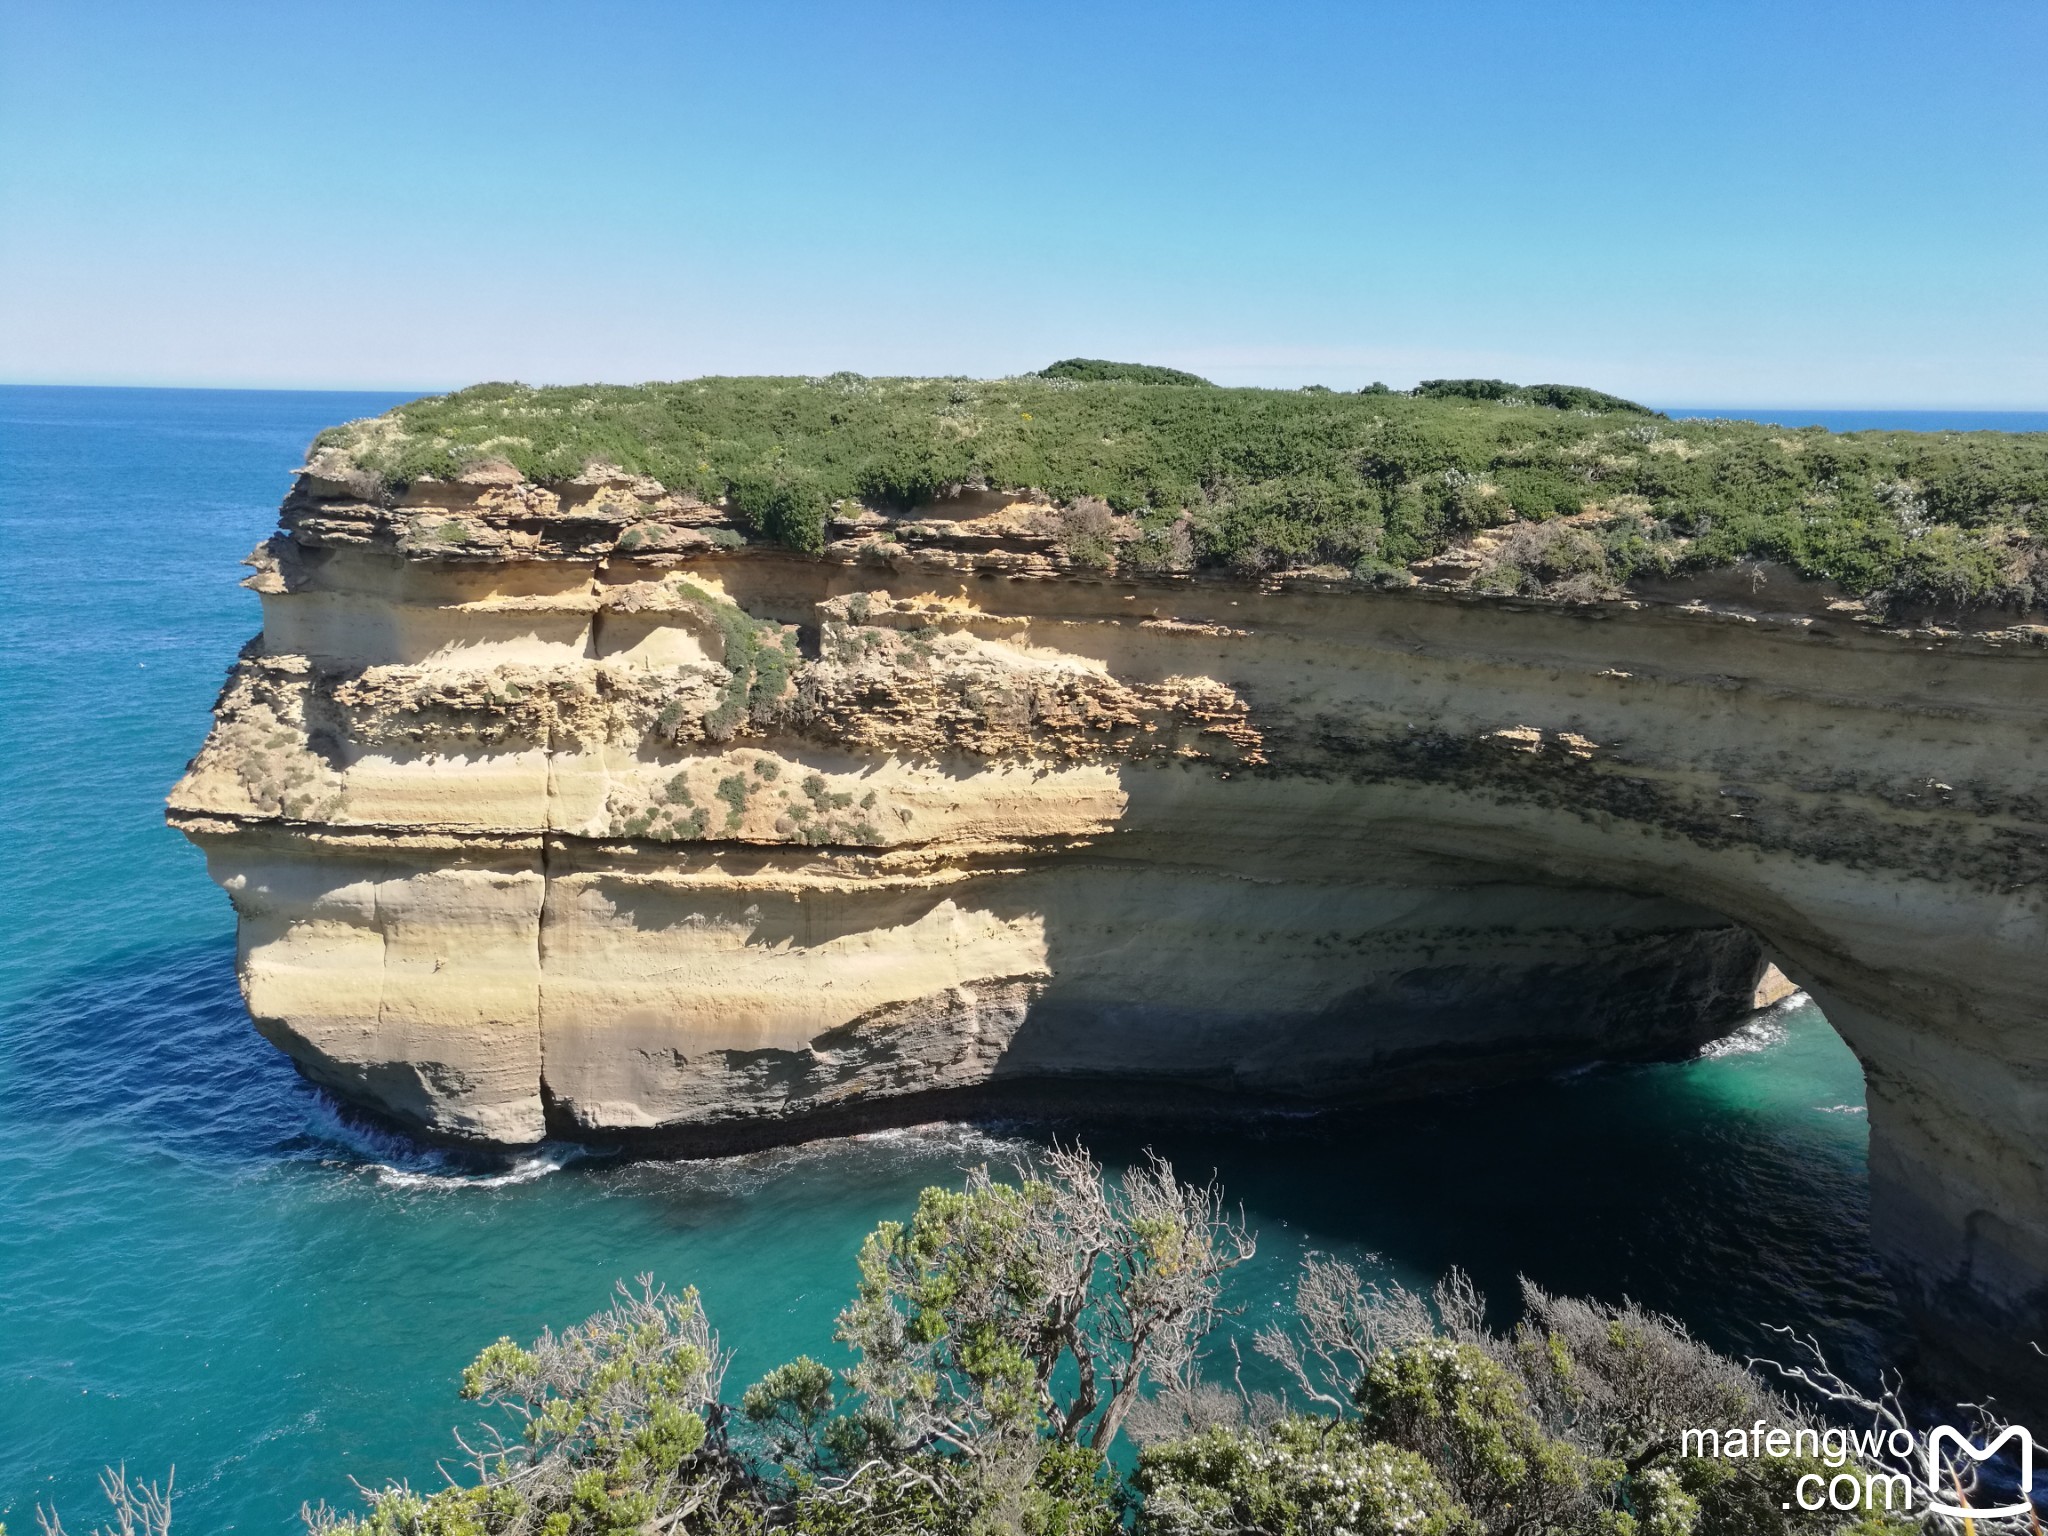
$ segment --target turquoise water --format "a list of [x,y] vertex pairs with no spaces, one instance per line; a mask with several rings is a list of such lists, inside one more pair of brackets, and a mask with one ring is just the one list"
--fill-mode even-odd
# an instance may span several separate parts
[[1117,1159],[1153,1142],[1188,1174],[1218,1174],[1260,1233],[1261,1252],[1236,1289],[1247,1329],[1272,1310],[1303,1248],[1378,1254],[1411,1281],[1463,1264],[1508,1316],[1518,1271],[1553,1289],[1637,1300],[1675,1313],[1724,1348],[1761,1345],[1773,1321],[1816,1329],[1840,1358],[1867,1372],[1890,1353],[1894,1315],[1867,1246],[1861,1075],[1813,1009],[1794,1007],[1694,1063],[1585,1072],[1541,1085],[1365,1114],[1203,1133],[1094,1126],[950,1128],[708,1163],[629,1163],[560,1146],[526,1158],[463,1165],[351,1120],[306,1085],[246,1025],[232,977],[232,918],[193,851],[160,824],[160,798],[198,742],[225,667],[259,620],[234,563],[267,532],[299,451],[318,427],[390,404],[382,395],[0,389],[0,823],[8,943],[0,986],[0,1518],[23,1530],[38,1498],[86,1515],[95,1469],[114,1460],[153,1476],[176,1464],[184,1530],[288,1532],[302,1499],[348,1500],[351,1478],[428,1480],[460,1414],[454,1375],[482,1343],[578,1319],[600,1304],[612,1279],[642,1271],[698,1287],[738,1358],[734,1387],[799,1349],[839,1360],[829,1332],[860,1234],[932,1180],[1058,1129]]
[[1726,418],[1752,420],[1792,428],[1819,426],[1833,432],[1890,431],[1946,432],[1961,431],[2048,432],[2048,410],[1939,410],[1843,409],[1758,406],[1736,407],[1690,406],[1658,407],[1673,418]]

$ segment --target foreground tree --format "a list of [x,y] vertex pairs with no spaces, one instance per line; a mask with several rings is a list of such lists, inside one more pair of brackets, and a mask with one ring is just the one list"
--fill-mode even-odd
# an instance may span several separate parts
[[1054,1149],[1002,1182],[985,1167],[970,1171],[962,1190],[926,1189],[910,1222],[883,1222],[861,1246],[858,1294],[839,1316],[837,1335],[857,1356],[842,1378],[848,1401],[838,1413],[823,1366],[804,1358],[765,1376],[743,1397],[743,1413],[768,1436],[770,1459],[792,1477],[794,1520],[806,1532],[961,1528],[1107,1536],[1121,1524],[1122,1492],[1102,1455],[1149,1384],[1154,1390],[1192,1375],[1204,1341],[1218,1319],[1224,1276],[1256,1251],[1251,1235],[1225,1211],[1219,1191],[1182,1182],[1164,1160],[1150,1156],[1112,1182],[1082,1148]]
[[805,1356],[772,1370],[742,1394],[736,1414],[719,1397],[727,1360],[692,1291],[671,1295],[646,1278],[586,1323],[523,1348],[504,1338],[483,1351],[464,1374],[463,1396],[499,1410],[503,1421],[459,1440],[464,1465],[443,1490],[425,1496],[402,1484],[366,1491],[367,1513],[306,1512],[313,1536],[643,1536],[792,1529],[808,1536],[958,1536],[1010,1530],[1032,1536],[1111,1536],[1123,1526],[1125,1494],[1102,1454],[1145,1388],[1188,1377],[1218,1314],[1223,1277],[1255,1249],[1214,1188],[1181,1183],[1166,1162],[1151,1156],[1114,1181],[1079,1147],[1053,1150],[1006,1182],[976,1168],[960,1190],[926,1189],[910,1223],[883,1222],[861,1247],[858,1291],[837,1322],[856,1362],[840,1374]]
[[[720,1393],[728,1361],[692,1290],[672,1295],[645,1277],[586,1322],[523,1347],[501,1338],[463,1373],[463,1397],[496,1410],[498,1422],[459,1439],[463,1461],[431,1495],[397,1484],[365,1492],[364,1513],[306,1510],[311,1536],[1195,1536],[1875,1536],[2040,1535],[2031,1517],[1953,1521],[1926,1511],[1930,1496],[1982,1505],[1973,1465],[1907,1469],[1787,1397],[1755,1368],[1719,1355],[1655,1313],[1554,1297],[1524,1282],[1520,1322],[1496,1334],[1471,1283],[1455,1272],[1426,1296],[1317,1255],[1303,1265],[1289,1317],[1254,1338],[1289,1383],[1285,1398],[1204,1382],[1198,1368],[1229,1271],[1253,1254],[1253,1240],[1213,1188],[1184,1184],[1155,1157],[1112,1180],[1077,1147],[1054,1152],[1005,1181],[977,1168],[958,1190],[926,1189],[910,1221],[881,1223],[860,1248],[858,1290],[837,1321],[854,1362],[840,1373],[806,1356],[775,1367],[728,1406]],[[1894,1384],[1870,1398],[1836,1377],[1807,1340],[1808,1361],[1777,1374],[1886,1437],[1913,1431]],[[169,1536],[171,1494],[110,1471],[103,1481],[115,1518],[93,1536]],[[1848,1483],[1912,1492],[1910,1507],[1812,1508],[1811,1488]],[[1718,1426],[1742,1433],[1746,1450],[1726,1457],[1687,1449],[1685,1433]],[[1141,1448],[1128,1486],[1103,1455],[1120,1433]],[[1793,1454],[1768,1454],[1755,1430],[1785,1431]],[[55,1514],[39,1510],[44,1536],[64,1536]]]
[[729,1500],[746,1492],[744,1473],[725,1442],[726,1410],[718,1395],[728,1361],[692,1290],[673,1295],[643,1275],[634,1289],[620,1282],[612,1306],[558,1336],[548,1330],[528,1348],[503,1338],[486,1348],[463,1374],[462,1397],[499,1409],[513,1429],[488,1423],[471,1439],[457,1434],[470,1478],[424,1497],[403,1483],[366,1491],[367,1514],[343,1517],[323,1507],[305,1511],[312,1536],[481,1536],[484,1532],[542,1536],[717,1528]]
[[962,1192],[927,1189],[910,1224],[884,1222],[860,1251],[860,1292],[840,1316],[838,1336],[861,1356],[846,1378],[867,1404],[868,1419],[905,1450],[941,1445],[966,1454],[988,1435],[1032,1434],[1042,1422],[1056,1442],[1102,1450],[1114,1439],[1145,1384],[1162,1385],[1187,1376],[1217,1319],[1223,1276],[1256,1252],[1253,1236],[1225,1213],[1218,1190],[1179,1182],[1168,1162],[1151,1155],[1112,1184],[1083,1149],[1054,1150],[1013,1184],[996,1182],[985,1167],[971,1173]]
[[1399,1285],[1365,1282],[1354,1267],[1316,1255],[1299,1276],[1293,1319],[1260,1332],[1256,1346],[1287,1373],[1302,1396],[1338,1416],[1219,1426],[1143,1450],[1137,1482],[1145,1498],[1139,1525],[1153,1536],[1223,1536],[1249,1532],[1454,1536],[1895,1536],[1921,1528],[1905,1511],[1807,1509],[1797,1496],[1801,1477],[1883,1473],[1851,1455],[1759,1455],[1730,1459],[1683,1454],[1683,1431],[1755,1423],[1808,1435],[1816,1448],[1827,1426],[1743,1366],[1692,1340],[1678,1324],[1630,1305],[1615,1308],[1553,1297],[1524,1282],[1522,1319],[1508,1335],[1487,1330],[1482,1299],[1456,1272],[1427,1299]]

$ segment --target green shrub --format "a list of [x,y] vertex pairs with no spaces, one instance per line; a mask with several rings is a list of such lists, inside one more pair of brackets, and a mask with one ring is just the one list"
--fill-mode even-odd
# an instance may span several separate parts
[[[812,553],[822,548],[829,508],[852,499],[911,508],[964,485],[1036,491],[1069,508],[1087,497],[1139,522],[1142,539],[1117,553],[1141,569],[1175,569],[1170,529],[1185,527],[1192,562],[1253,573],[1320,565],[1391,571],[1487,528],[1602,508],[1633,526],[1645,517],[1674,548],[1662,567],[1678,573],[1756,559],[1785,561],[1804,575],[1905,602],[2023,607],[2039,602],[2048,547],[2048,434],[1789,431],[1746,421],[1668,421],[1600,390],[1491,380],[1427,380],[1415,395],[1222,388],[1146,368],[1071,360],[1045,375],[1002,380],[719,378],[625,388],[486,385],[397,407],[373,433],[360,423],[322,433],[318,447],[342,459],[333,472],[390,485],[457,473],[483,456],[502,456],[535,480],[566,480],[599,459],[728,507],[753,536]],[[1615,549],[1598,580],[1613,585],[1638,573],[1630,549]]]
[[748,781],[743,774],[733,774],[719,781],[715,790],[717,797],[726,803],[728,810],[725,826],[727,831],[735,830],[740,826],[748,801],[750,789]]
[[1515,393],[1533,405],[1564,411],[1601,413],[1618,412],[1659,415],[1636,403],[1607,393],[1581,386],[1553,384],[1539,384],[1520,388]]
[[793,473],[742,475],[727,483],[727,499],[738,521],[748,532],[788,548],[813,554],[823,549],[825,524],[829,509],[826,493],[814,477]]
[[1158,385],[1186,385],[1214,387],[1210,381],[1191,373],[1155,365],[1115,362],[1097,359],[1074,358],[1057,362],[1040,371],[1037,377],[1048,379],[1064,379],[1079,382],[1122,382]]
[[[1292,1412],[1200,1381],[1191,1371],[1217,1318],[1221,1276],[1253,1248],[1214,1190],[1183,1184],[1155,1157],[1113,1181],[1080,1149],[1055,1149],[1008,1182],[974,1169],[962,1189],[927,1188],[908,1222],[882,1222],[861,1245],[856,1293],[838,1319],[854,1363],[841,1371],[803,1355],[773,1369],[728,1404],[722,1390],[727,1357],[692,1291],[671,1295],[644,1277],[594,1318],[525,1346],[500,1338],[463,1372],[462,1397],[501,1411],[501,1425],[471,1432],[461,1473],[432,1495],[396,1483],[368,1491],[361,1514],[308,1511],[311,1536],[1116,1536],[1795,1536],[1909,1536],[1913,1518],[1798,1508],[1797,1479],[1843,1471],[1841,1459],[1680,1456],[1679,1430],[1716,1425],[1817,1425],[1752,1374],[1652,1314],[1549,1296],[1524,1284],[1524,1320],[1505,1338],[1486,1328],[1484,1301],[1455,1273],[1427,1299],[1319,1255],[1303,1262],[1291,1316],[1255,1339],[1321,1413]],[[121,1530],[165,1536],[169,1490],[103,1478]],[[1105,1455],[1140,1382],[1154,1395],[1128,1487]]]
[[[671,578],[679,593],[697,606],[716,628],[721,640],[722,662],[729,674],[718,703],[703,719],[705,734],[714,741],[730,741],[744,723],[766,724],[783,694],[798,657],[793,637],[773,622],[754,620],[734,604],[683,578]],[[681,705],[671,705],[677,716],[671,721],[665,709],[656,726],[671,733],[682,716]]]
[[1481,401],[1500,401],[1517,392],[1518,386],[1496,379],[1437,379],[1420,381],[1413,392],[1416,397],[1430,399],[1459,399]]
[[671,1295],[643,1277],[637,1291],[620,1285],[614,1305],[559,1336],[547,1331],[529,1348],[502,1338],[481,1352],[463,1374],[462,1397],[504,1409],[521,1429],[512,1437],[487,1431],[473,1462],[474,1480],[422,1497],[401,1483],[369,1492],[367,1513],[347,1518],[322,1509],[307,1516],[316,1536],[493,1536],[497,1533],[534,1533],[538,1536],[632,1536],[657,1515],[687,1505],[714,1513],[739,1481],[731,1458],[710,1434],[724,1358],[692,1291]]
[[1658,415],[1635,403],[1610,394],[1580,386],[1550,384],[1522,386],[1495,379],[1441,379],[1420,381],[1413,394],[1420,399],[1455,399],[1535,405],[1564,411],[1623,412],[1644,415]]
[[1510,1511],[1518,1512],[1538,1529],[1566,1529],[1599,1518],[1601,1486],[1619,1476],[1621,1466],[1591,1459],[1581,1450],[1545,1431],[1521,1384],[1476,1345],[1433,1337],[1381,1352],[1370,1363],[1356,1391],[1363,1436],[1428,1458],[1451,1496],[1490,1530]]
[[1220,1427],[1142,1452],[1135,1482],[1143,1498],[1138,1527],[1143,1536],[1218,1536],[1238,1532],[1275,1536],[1476,1536],[1484,1528],[1456,1501],[1423,1458],[1410,1451],[1368,1440],[1354,1423],[1324,1418],[1289,1417],[1259,1432]]

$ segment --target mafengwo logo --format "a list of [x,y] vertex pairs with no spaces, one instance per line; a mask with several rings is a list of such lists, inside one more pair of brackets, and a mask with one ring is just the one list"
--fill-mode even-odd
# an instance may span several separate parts
[[[1926,1485],[1930,1493],[1929,1510],[1959,1519],[2013,1517],[2031,1514],[2034,1467],[2034,1443],[2029,1430],[2017,1425],[2006,1428],[1981,1449],[1971,1444],[1960,1432],[1945,1426],[1934,1429],[1928,1436]],[[1985,1463],[2011,1445],[2018,1460],[2018,1501],[1995,1507],[1971,1507],[1965,1503],[1947,1503],[1941,1490],[1952,1487],[1960,1501],[1962,1487],[1954,1471],[1964,1460]]]
[[[1986,1442],[1980,1447],[1956,1429],[1944,1426],[1922,1433],[1898,1423],[1858,1431],[1844,1426],[1773,1426],[1762,1421],[1725,1430],[1689,1429],[1681,1432],[1679,1454],[1737,1461],[1809,1456],[1825,1467],[1798,1475],[1785,1510],[1937,1514],[1983,1536],[2022,1532],[2042,1536],[2033,1503],[2035,1442],[2023,1425],[1981,1430]],[[2009,1502],[1991,1503],[2009,1487],[2014,1493]],[[1999,1494],[1987,1494],[1987,1483],[1996,1482]]]

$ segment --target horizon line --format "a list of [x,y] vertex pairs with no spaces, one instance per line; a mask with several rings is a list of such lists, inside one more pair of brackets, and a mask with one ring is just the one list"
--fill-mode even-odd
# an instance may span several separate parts
[[[524,381],[474,380],[467,384],[438,387],[409,384],[193,384],[80,382],[0,378],[0,389],[65,389],[142,392],[345,394],[393,394],[415,399],[451,393],[483,383]],[[1918,404],[1792,401],[1745,402],[1737,401],[1659,403],[1648,399],[1640,403],[1660,412],[1807,411],[1921,414],[1967,414],[2048,415],[2048,404]],[[686,378],[671,380],[643,380],[621,386],[604,380],[584,380],[575,384],[531,386],[537,388],[614,387],[632,388],[647,383],[686,382]],[[1221,385],[1225,388],[1255,388],[1294,393],[1310,385]],[[971,375],[872,375],[876,377],[975,377]],[[705,374],[687,378],[769,376]],[[1352,395],[1361,391],[1337,389],[1332,392]],[[989,378],[1022,377],[1026,375],[1002,375]],[[794,373],[784,377],[812,377]]]

